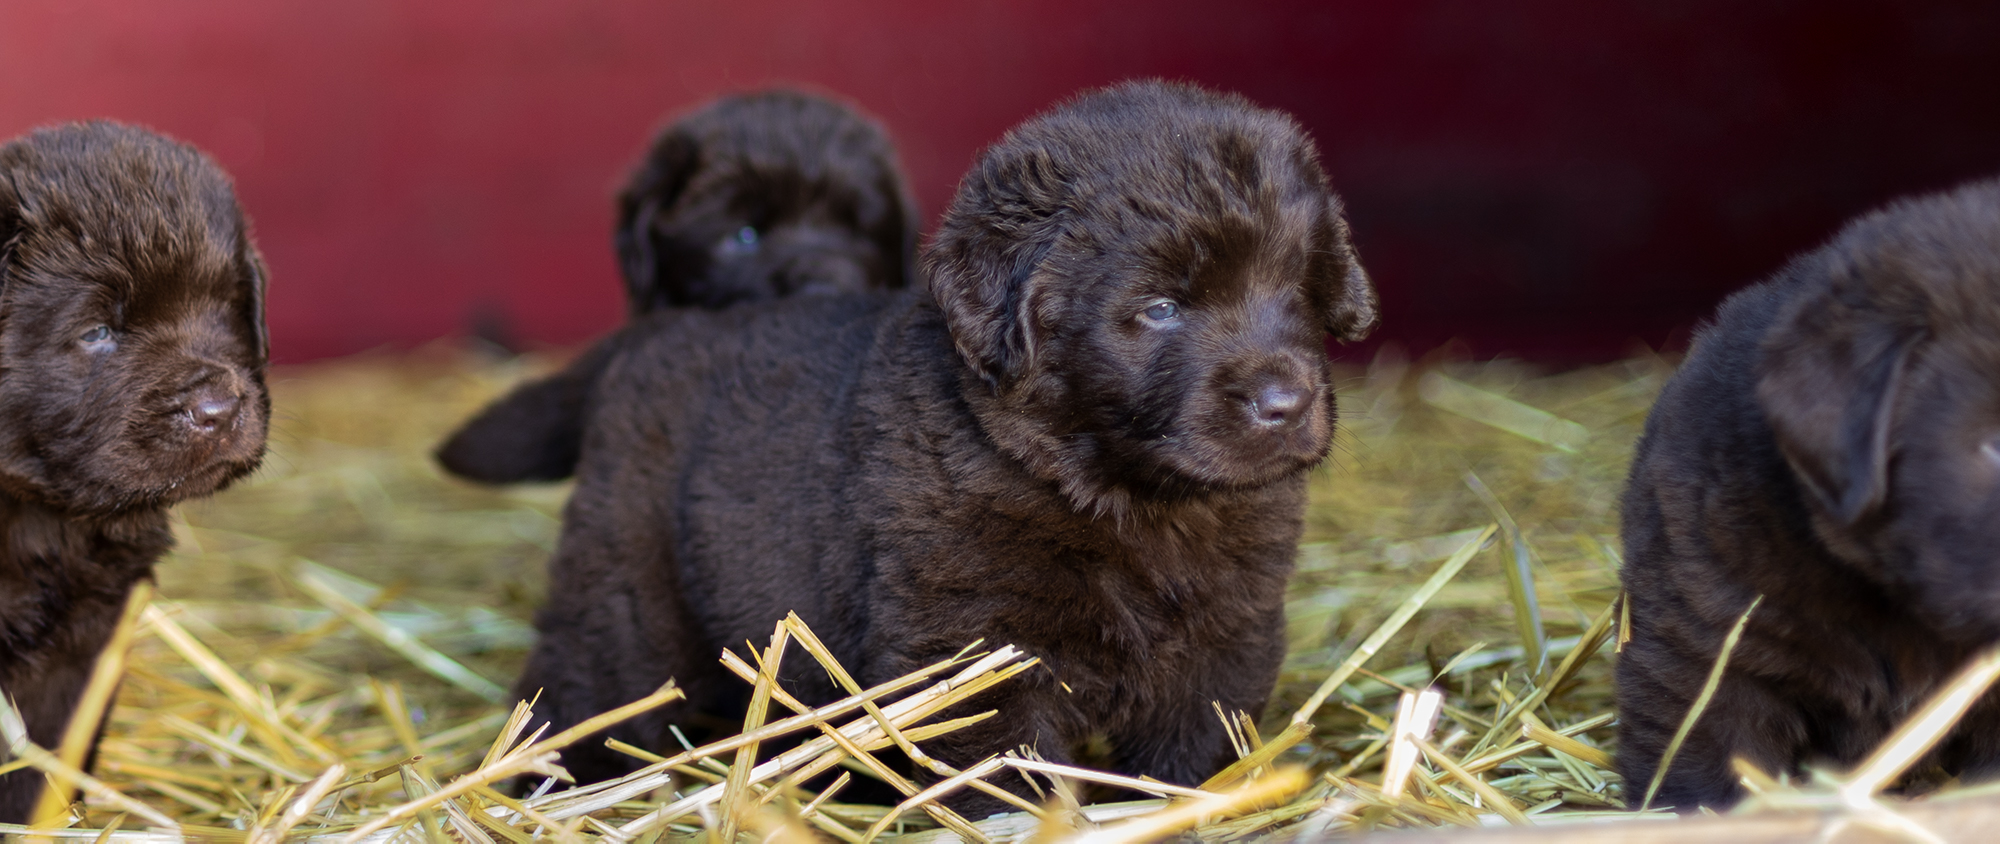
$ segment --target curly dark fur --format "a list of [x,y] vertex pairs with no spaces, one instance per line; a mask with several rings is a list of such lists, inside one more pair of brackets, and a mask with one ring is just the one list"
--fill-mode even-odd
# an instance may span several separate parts
[[[1625,581],[1634,633],[1619,662],[1620,768],[1635,803],[1710,670],[1724,635],[1756,595],[1765,595],[1729,665],[1719,691],[1671,765],[1654,805],[1687,809],[1728,806],[1741,796],[1729,759],[1741,756],[1768,772],[1799,774],[1807,763],[1855,764],[1978,649],[2000,639],[2000,296],[2000,181],[1898,204],[1853,222],[1825,247],[1794,262],[1774,279],[1731,297],[1705,331],[1653,410],[1637,452],[1624,505]],[[1988,695],[1931,757],[1945,773],[1989,777],[2000,765],[2000,697]]]
[[[692,702],[612,731],[639,746],[667,747],[666,720],[740,716],[742,683],[724,677],[714,659],[721,648],[764,639],[787,611],[797,611],[864,683],[879,683],[980,640],[1018,645],[1047,662],[975,702],[1004,714],[925,746],[954,765],[1027,743],[1052,760],[1069,760],[1094,735],[1109,738],[1114,769],[1190,784],[1215,771],[1229,749],[1210,702],[1255,713],[1265,704],[1283,652],[1282,597],[1302,525],[1306,472],[1327,454],[1336,418],[1324,337],[1358,338],[1375,322],[1373,293],[1349,243],[1344,217],[1308,139],[1290,119],[1233,97],[1162,83],[1134,83],[1088,95],[1021,125],[984,153],[964,182],[924,260],[930,292],[793,299],[723,311],[658,313],[614,337],[590,396],[583,453],[534,653],[516,690],[561,728],[679,679]],[[616,775],[631,763],[591,741],[567,751],[565,764],[585,781]],[[835,696],[823,672],[802,661],[787,665],[782,681],[805,701]]]
[[[35,132],[0,147],[0,544],[0,693],[11,695],[36,743],[54,747],[129,592],[171,545],[165,507],[212,492],[255,469],[263,454],[269,411],[262,375],[267,353],[263,324],[264,272],[226,175],[198,151],[141,129],[97,121]],[[25,822],[44,783],[30,768],[0,776],[0,822]]]
[[[674,122],[655,139],[648,154],[619,195],[615,241],[633,317],[670,307],[720,308],[745,301],[905,287],[912,273],[918,215],[888,135],[874,122],[837,102],[798,92],[772,91],[724,98]],[[580,445],[582,402],[596,369],[584,366],[498,401],[451,436],[438,450],[439,462],[457,476],[488,483],[560,480],[573,474]]]

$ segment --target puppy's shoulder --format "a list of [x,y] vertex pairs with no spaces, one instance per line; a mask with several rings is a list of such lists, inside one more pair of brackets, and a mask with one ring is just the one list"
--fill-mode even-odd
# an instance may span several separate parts
[[1622,531],[1627,538],[1627,580],[1637,571],[1664,563],[1651,558],[1673,523],[1685,523],[1723,502],[1780,498],[1786,481],[1784,461],[1757,398],[1757,372],[1764,341],[1788,305],[1807,291],[1814,281],[1797,263],[1772,279],[1732,294],[1701,329],[1680,369],[1668,381],[1649,414],[1635,451],[1622,501]]
[[1764,341],[1786,307],[1816,284],[1812,265],[1815,255],[1799,259],[1774,278],[1731,294],[1698,330],[1685,360],[1664,388],[1648,422],[1711,422],[1719,418],[1737,417],[1754,410],[1756,368]]
[[773,373],[805,369],[826,372],[853,371],[876,342],[876,328],[887,311],[910,305],[911,291],[797,297],[741,304],[720,310],[669,309],[642,317],[615,335],[619,348],[606,367],[597,392],[602,401],[622,405],[657,405],[710,389],[709,382],[718,378],[740,385],[768,380]]
[[882,312],[906,297],[896,293],[868,293],[794,297],[776,300],[744,303],[718,310],[692,309],[669,309],[640,318],[621,331],[625,349],[618,354],[624,372],[639,367],[667,372],[764,357],[787,357],[820,350],[828,343],[853,332],[857,326],[872,325]]

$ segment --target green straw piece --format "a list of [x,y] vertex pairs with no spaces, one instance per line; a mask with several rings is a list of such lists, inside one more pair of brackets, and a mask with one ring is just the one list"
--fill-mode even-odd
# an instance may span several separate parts
[[1576,453],[1589,439],[1589,430],[1577,423],[1497,394],[1457,381],[1437,372],[1431,372],[1421,378],[1418,385],[1419,396],[1427,403],[1440,409],[1570,453]]

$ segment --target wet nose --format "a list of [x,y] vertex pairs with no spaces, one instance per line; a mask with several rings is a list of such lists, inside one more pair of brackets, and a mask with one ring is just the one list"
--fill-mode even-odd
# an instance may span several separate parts
[[241,400],[239,396],[224,392],[203,392],[195,397],[186,407],[192,427],[199,433],[210,433],[229,426],[240,408]]
[[1264,384],[1255,396],[1250,409],[1255,423],[1266,428],[1277,429],[1292,426],[1302,417],[1305,409],[1306,391],[1293,384],[1278,382]]

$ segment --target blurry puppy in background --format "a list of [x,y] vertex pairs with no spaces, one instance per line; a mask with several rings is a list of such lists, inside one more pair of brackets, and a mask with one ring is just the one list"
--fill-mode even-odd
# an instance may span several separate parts
[[[715,308],[778,297],[901,288],[910,283],[918,215],[887,133],[875,122],[834,101],[798,92],[772,91],[724,98],[674,122],[655,139],[648,154],[618,196],[615,241],[632,317],[677,307]],[[465,424],[440,447],[437,458],[454,475],[487,483],[561,480],[574,472],[587,376],[604,362],[601,352],[569,375],[539,382],[536,389],[515,392]]]
[[[1704,685],[1728,631],[1761,594],[1715,695],[1672,762],[1652,805],[1683,810],[1732,805],[1742,794],[1730,760],[1739,756],[1768,773],[1800,775],[1808,763],[1848,767],[1861,760],[1977,650],[2000,641],[2000,181],[1895,204],[1854,221],[1824,247],[1794,261],[1775,278],[1727,299],[1661,395],[1639,444],[1624,502],[1623,531],[1632,634],[1618,662],[1619,762],[1629,804],[1638,806],[1668,744]],[[1968,778],[1992,776],[2000,766],[2000,696],[1988,694],[1931,755],[1930,770]]]
[[[971,702],[1001,715],[923,743],[927,751],[957,766],[1027,744],[1050,760],[1071,761],[1104,736],[1113,770],[1196,784],[1229,758],[1230,746],[1213,706],[1257,714],[1273,686],[1284,650],[1282,599],[1303,523],[1307,472],[1328,454],[1336,416],[1325,338],[1359,339],[1375,324],[1375,294],[1352,249],[1345,219],[1310,140],[1291,119],[1234,97],[1155,81],[1096,91],[1027,122],[985,151],[966,178],[923,260],[929,289],[886,295],[799,297],[718,311],[656,312],[605,342],[611,360],[592,381],[580,464],[533,656],[514,690],[560,730],[678,680],[690,701],[613,728],[615,737],[652,750],[669,747],[668,720],[741,717],[744,687],[716,664],[720,649],[763,639],[792,610],[869,686],[954,654],[977,640],[1017,645],[1046,663]],[[639,763],[588,739],[565,751],[563,765],[584,782],[618,775]],[[825,703],[838,695],[823,669],[796,661],[783,666],[782,683],[803,701]]]
[[910,280],[918,217],[889,136],[877,123],[838,103],[799,92],[775,91],[726,97],[673,123],[654,140],[648,154],[619,195],[615,243],[634,316],[666,307],[720,308],[734,303],[809,293],[855,292],[906,286]]
[[[57,747],[97,657],[115,627],[127,595],[172,544],[166,507],[213,492],[254,470],[264,453],[269,406],[263,378],[267,349],[263,317],[265,273],[226,175],[199,151],[139,128],[96,122],[37,131],[0,147],[0,689],[23,715],[31,742]],[[0,775],[0,822],[25,823],[45,782],[33,768]]]

